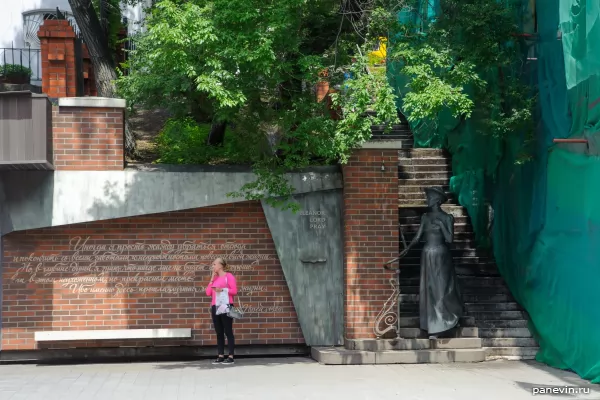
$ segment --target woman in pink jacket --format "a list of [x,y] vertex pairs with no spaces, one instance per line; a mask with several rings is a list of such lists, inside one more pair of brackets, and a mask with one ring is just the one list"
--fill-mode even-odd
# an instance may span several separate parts
[[[214,327],[217,337],[218,357],[212,364],[221,364],[230,365],[234,364],[234,351],[235,341],[233,331],[233,319],[225,313],[217,315],[216,299],[218,294],[227,289],[229,300],[229,304],[233,306],[233,301],[234,297],[237,293],[236,279],[231,273],[227,272],[227,264],[225,260],[218,258],[213,261],[212,266],[213,273],[209,284],[206,289],[206,295],[212,297],[211,306],[211,311]],[[227,336],[228,350],[228,357],[224,358],[225,336]]]

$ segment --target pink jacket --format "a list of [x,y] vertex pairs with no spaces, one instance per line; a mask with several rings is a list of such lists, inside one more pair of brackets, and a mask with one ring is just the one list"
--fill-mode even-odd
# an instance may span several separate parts
[[229,300],[230,304],[233,304],[234,297],[237,293],[237,283],[235,277],[231,273],[227,273],[223,276],[219,276],[215,279],[213,283],[206,288],[206,295],[212,297],[211,306],[216,304],[216,292],[212,289],[213,287],[222,288],[228,288]]

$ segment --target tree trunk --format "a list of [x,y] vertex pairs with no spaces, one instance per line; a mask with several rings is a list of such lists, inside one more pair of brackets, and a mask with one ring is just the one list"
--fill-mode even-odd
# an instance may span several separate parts
[[209,135],[208,140],[208,145],[215,146],[223,144],[224,140],[224,137],[227,125],[227,121],[223,122],[213,122]]
[[98,95],[102,97],[115,97],[115,92],[114,82],[117,78],[116,69],[108,44],[108,39],[104,33],[99,19],[92,4],[91,0],[68,0],[74,16],[85,43],[89,51],[96,78],[96,84],[98,91]]
[[[108,43],[108,39],[102,28],[100,21],[90,0],[68,0],[74,17],[88,49],[95,75],[97,92],[99,97],[116,98],[116,93],[115,82],[117,78],[116,68]],[[126,120],[125,127],[125,149],[128,154],[134,154],[136,145],[134,136]]]

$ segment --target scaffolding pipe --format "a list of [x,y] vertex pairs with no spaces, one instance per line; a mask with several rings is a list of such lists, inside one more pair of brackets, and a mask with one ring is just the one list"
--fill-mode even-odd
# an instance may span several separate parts
[[553,139],[554,144],[555,143],[588,143],[588,140],[586,139],[556,139],[557,138]]

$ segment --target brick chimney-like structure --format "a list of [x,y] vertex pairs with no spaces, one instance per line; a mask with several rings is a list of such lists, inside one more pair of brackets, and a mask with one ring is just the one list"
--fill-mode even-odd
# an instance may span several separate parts
[[[67,20],[45,20],[37,34],[40,39],[41,47],[42,92],[53,98],[77,97],[77,76],[75,48],[77,39],[73,28]],[[91,59],[86,44],[81,44],[81,64],[83,80],[83,96],[96,96],[97,92]]]
[[73,29],[67,20],[45,20],[37,34],[41,43],[42,87],[42,91],[52,98],[72,97],[76,97],[75,41],[76,37]]

